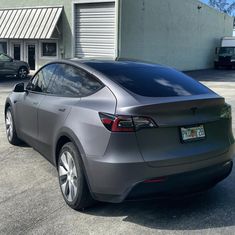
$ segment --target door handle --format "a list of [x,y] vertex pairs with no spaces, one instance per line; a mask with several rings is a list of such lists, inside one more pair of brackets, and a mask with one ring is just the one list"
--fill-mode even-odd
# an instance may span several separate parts
[[40,103],[36,102],[33,102],[33,105],[38,105]]
[[65,108],[61,108],[59,109],[58,110],[58,111],[63,112],[67,111],[66,110]]

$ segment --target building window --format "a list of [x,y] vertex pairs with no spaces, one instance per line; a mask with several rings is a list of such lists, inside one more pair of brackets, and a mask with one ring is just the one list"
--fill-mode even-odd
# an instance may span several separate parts
[[0,42],[0,52],[7,54],[7,42]]
[[56,57],[57,55],[57,43],[55,42],[43,42],[42,45],[42,56],[45,57]]

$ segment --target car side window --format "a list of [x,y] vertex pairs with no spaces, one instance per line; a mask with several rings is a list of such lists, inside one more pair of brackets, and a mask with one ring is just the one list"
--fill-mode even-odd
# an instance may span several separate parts
[[53,84],[52,85],[49,89],[51,93],[63,96],[70,97],[81,97],[88,96],[94,93],[103,87],[103,84],[97,80],[94,76],[81,69],[75,67],[71,65],[65,64],[58,64],[58,68],[56,71]]
[[33,78],[29,84],[28,83],[27,89],[31,91],[38,92],[46,93],[49,91],[47,91],[49,86],[52,81],[52,79],[54,72],[56,69],[56,64],[49,64],[41,69]]

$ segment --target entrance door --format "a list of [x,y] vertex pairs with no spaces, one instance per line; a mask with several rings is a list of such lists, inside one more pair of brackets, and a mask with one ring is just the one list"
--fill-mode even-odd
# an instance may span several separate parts
[[10,41],[10,55],[13,59],[18,60],[23,60],[23,41],[16,41],[12,40],[14,41]]
[[34,44],[28,44],[27,47],[27,53],[28,63],[31,71],[32,70],[36,70],[36,45]]
[[15,44],[13,44],[13,58],[16,60],[21,60],[21,44],[17,43]]

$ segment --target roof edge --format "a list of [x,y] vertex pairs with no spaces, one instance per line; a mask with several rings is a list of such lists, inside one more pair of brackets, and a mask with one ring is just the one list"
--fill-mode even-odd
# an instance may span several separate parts
[[64,8],[64,6],[62,5],[54,5],[52,6],[37,6],[23,7],[12,7],[4,8],[0,8],[0,11],[5,10],[10,10],[25,9],[35,9],[50,8]]

